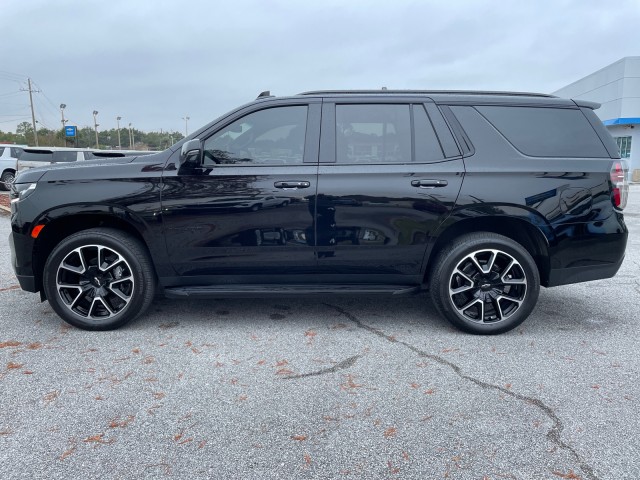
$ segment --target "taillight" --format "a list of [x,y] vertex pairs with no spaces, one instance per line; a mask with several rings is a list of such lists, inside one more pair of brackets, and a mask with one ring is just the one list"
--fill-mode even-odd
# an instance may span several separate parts
[[610,178],[612,186],[612,200],[615,207],[622,210],[626,207],[628,195],[628,190],[629,188],[627,178],[628,168],[626,162],[623,160],[617,160],[613,162],[610,172]]

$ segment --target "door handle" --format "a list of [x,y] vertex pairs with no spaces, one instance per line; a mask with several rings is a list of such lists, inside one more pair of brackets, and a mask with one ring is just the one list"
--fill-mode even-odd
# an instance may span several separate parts
[[448,185],[448,182],[445,180],[426,179],[424,180],[412,180],[411,183],[412,186],[420,188],[429,188],[444,187]]
[[306,181],[278,181],[274,183],[274,187],[284,189],[298,189],[307,188],[310,186],[310,182]]

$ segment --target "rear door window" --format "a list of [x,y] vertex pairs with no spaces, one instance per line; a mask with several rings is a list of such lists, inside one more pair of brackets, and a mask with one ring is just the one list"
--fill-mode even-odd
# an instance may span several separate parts
[[363,163],[408,163],[412,161],[411,148],[411,132],[410,105],[376,104],[336,105],[336,163],[354,164]]
[[587,119],[579,109],[539,107],[501,106],[476,106],[476,110],[482,115],[517,149],[525,155],[537,157],[609,157],[607,151]]

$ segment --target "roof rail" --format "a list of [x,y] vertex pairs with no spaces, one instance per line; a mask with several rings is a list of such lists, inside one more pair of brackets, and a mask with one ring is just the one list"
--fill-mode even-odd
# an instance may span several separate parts
[[494,91],[451,90],[390,90],[384,89],[382,90],[322,90],[302,92],[298,95],[319,95],[326,94],[330,95],[353,94],[373,95],[378,94],[414,94],[455,95],[485,95],[508,96],[523,96],[553,98],[558,98],[553,95],[540,93],[526,92]]

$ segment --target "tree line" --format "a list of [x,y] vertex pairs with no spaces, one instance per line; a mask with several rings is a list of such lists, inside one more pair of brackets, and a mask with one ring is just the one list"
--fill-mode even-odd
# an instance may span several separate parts
[[[130,149],[133,142],[133,149],[140,150],[163,150],[182,139],[184,135],[175,131],[145,132],[134,128],[130,131],[128,127],[122,127],[120,131],[120,142],[122,149]],[[43,127],[37,129],[37,134],[39,146],[63,146],[83,148],[96,148],[95,130],[90,127],[77,128],[77,139],[65,138],[64,133],[61,129],[52,130]],[[35,146],[35,139],[33,127],[28,121],[18,124],[15,133],[0,131],[0,143],[13,143],[23,145]],[[113,128],[108,130],[98,131],[99,149],[118,149],[118,134],[117,129]]]

